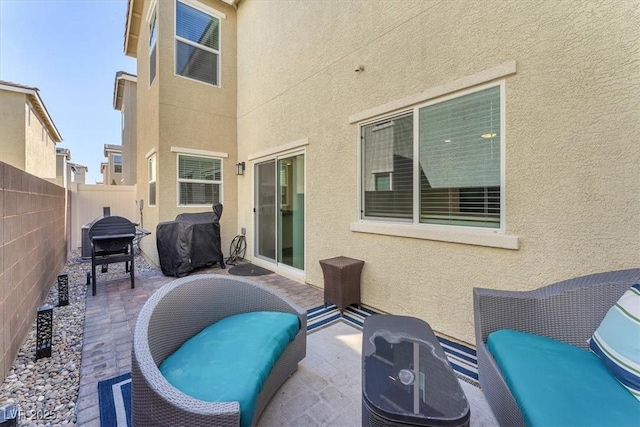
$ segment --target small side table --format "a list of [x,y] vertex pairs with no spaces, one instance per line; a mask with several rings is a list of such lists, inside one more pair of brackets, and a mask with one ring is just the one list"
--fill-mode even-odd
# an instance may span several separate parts
[[325,307],[329,301],[337,305],[342,314],[344,309],[351,304],[356,304],[360,305],[360,278],[362,269],[365,262],[364,261],[342,256],[332,258],[319,261],[323,271],[324,281],[324,297]]

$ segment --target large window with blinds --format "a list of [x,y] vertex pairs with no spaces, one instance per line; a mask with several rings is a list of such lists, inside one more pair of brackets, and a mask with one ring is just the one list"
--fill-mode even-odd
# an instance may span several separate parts
[[209,206],[221,202],[222,182],[222,160],[217,158],[178,154],[178,204],[181,206]]
[[177,0],[176,5],[175,40],[175,71],[178,75],[210,84],[219,87],[220,51],[220,19],[212,14],[206,12],[204,6],[196,8],[192,2],[188,3]]
[[462,95],[417,106],[403,114],[361,126],[362,152],[362,218],[367,219],[414,223],[492,228],[501,228],[502,126],[502,87],[498,85]]

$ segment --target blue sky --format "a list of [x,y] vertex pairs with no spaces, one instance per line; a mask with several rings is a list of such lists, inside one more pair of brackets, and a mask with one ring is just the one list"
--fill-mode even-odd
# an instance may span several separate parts
[[123,54],[123,43],[127,0],[0,0],[0,79],[37,87],[46,106],[63,139],[57,146],[71,149],[71,160],[89,167],[87,184],[102,180],[98,165],[104,160],[103,147],[104,143],[121,144],[120,123],[120,112],[113,109],[113,86],[116,72],[121,70],[136,74],[136,60]]

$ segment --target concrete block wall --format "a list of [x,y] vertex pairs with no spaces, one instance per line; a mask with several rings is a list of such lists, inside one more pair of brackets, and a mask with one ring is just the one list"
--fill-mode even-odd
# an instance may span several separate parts
[[11,366],[35,318],[37,308],[42,304],[57,276],[63,267],[66,260],[65,213],[66,204],[64,188],[34,176],[7,164],[0,162],[0,382],[4,379],[6,373]]

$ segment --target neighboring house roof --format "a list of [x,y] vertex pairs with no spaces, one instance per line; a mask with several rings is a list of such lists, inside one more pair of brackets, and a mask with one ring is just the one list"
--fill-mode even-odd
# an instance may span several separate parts
[[47,129],[52,139],[56,143],[62,141],[62,138],[58,130],[50,116],[40,96],[38,88],[19,84],[11,82],[0,80],[0,90],[12,91],[13,92],[24,93],[27,97],[34,108],[36,113],[39,117]]
[[122,151],[122,146],[120,145],[108,144],[104,144],[104,156],[107,157],[109,152],[121,153]]
[[62,148],[56,147],[56,155],[66,156],[67,160],[70,160],[71,156],[71,154],[70,149],[66,148]]
[[88,167],[80,164],[70,162],[66,163],[70,166],[72,170],[85,169],[85,172],[88,172]]
[[[126,18],[124,40],[124,52],[126,56],[137,57],[137,43],[140,32],[142,15],[144,0],[128,0]],[[221,2],[237,8],[237,6],[241,0],[218,0]]]
[[137,82],[137,76],[123,71],[117,71],[114,84],[114,94],[113,101],[114,109],[121,111],[122,109],[123,94],[125,81]]

